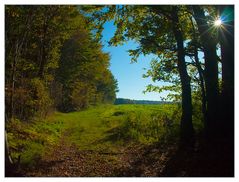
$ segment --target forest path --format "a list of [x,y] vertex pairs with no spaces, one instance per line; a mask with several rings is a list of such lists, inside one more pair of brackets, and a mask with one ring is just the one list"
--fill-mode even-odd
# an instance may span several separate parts
[[79,150],[74,144],[70,143],[66,140],[67,136],[71,133],[68,129],[61,138],[59,144],[55,146],[53,150],[47,155],[43,158],[40,164],[37,169],[28,173],[27,172],[27,176],[44,176],[63,177],[72,176],[70,177],[77,176],[110,176],[112,171],[115,167],[111,161],[112,155],[104,155],[94,151],[84,150]]
[[[128,132],[133,128],[132,121],[127,119],[130,114],[135,117],[135,111],[146,113],[148,111],[144,107],[134,106],[115,107],[105,107],[95,108],[80,112],[67,113],[56,113],[49,121],[49,125],[56,123],[61,123],[62,130],[59,133],[58,142],[46,147],[41,158],[34,167],[26,169],[23,168],[20,174],[23,176],[42,177],[135,177],[145,176],[156,177],[166,176],[170,177],[191,176],[233,176],[231,166],[227,161],[229,161],[226,155],[223,155],[224,151],[221,151],[216,148],[213,150],[209,150],[201,144],[203,138],[200,134],[196,140],[195,147],[178,150],[177,144],[170,140],[166,142],[152,142],[144,143],[134,139]],[[125,122],[131,122],[130,126]],[[137,133],[142,137],[142,133]],[[142,119],[143,123],[147,121]]]
[[105,177],[128,176],[160,176],[169,158],[168,156],[172,154],[172,151],[176,151],[171,147],[168,151],[168,149],[163,151],[158,148],[160,147],[153,145],[149,146],[135,145],[123,147],[117,152],[101,152],[94,150],[79,150],[74,144],[70,143],[66,140],[67,136],[70,134],[70,130],[67,130],[61,138],[59,144],[47,155],[43,158],[38,167],[31,171],[29,171],[23,176],[42,177]]
[[[110,121],[106,121],[108,115],[103,107],[100,111],[99,109],[86,111],[78,113],[70,113],[56,119],[67,123],[65,130],[63,131],[58,143],[53,146],[43,157],[35,169],[25,172],[24,176],[47,177],[47,176],[58,177],[91,177],[96,176],[100,177],[109,176],[113,177],[118,176],[161,176],[165,166],[170,157],[175,151],[175,145],[142,144],[142,143],[131,141],[126,139],[122,140],[119,135],[119,121],[116,120],[121,116],[117,116],[110,117]],[[111,112],[108,107],[107,112]],[[64,116],[67,120],[63,121]]]

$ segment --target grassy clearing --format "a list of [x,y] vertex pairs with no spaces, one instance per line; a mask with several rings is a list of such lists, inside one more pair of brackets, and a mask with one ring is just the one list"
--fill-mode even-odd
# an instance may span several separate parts
[[36,121],[32,123],[23,123],[17,120],[9,122],[7,125],[7,131],[11,154],[14,159],[21,155],[21,164],[28,166],[33,166],[48,152],[58,143],[61,136],[68,142],[76,145],[79,150],[89,150],[103,152],[117,152],[126,147],[134,143],[147,145],[156,142],[165,142],[172,141],[178,138],[180,111],[176,105],[168,104],[163,105],[105,105],[97,107],[94,107],[84,111],[68,113],[61,113],[57,112],[44,120]]

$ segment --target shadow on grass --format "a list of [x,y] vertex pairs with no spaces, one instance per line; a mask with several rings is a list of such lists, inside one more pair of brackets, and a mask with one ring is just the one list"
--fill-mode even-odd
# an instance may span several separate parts
[[120,126],[116,126],[118,127],[115,127],[105,132],[107,136],[102,139],[98,140],[95,142],[93,143],[96,144],[108,142],[115,143],[119,141],[126,142],[133,140],[135,138],[132,138],[128,132],[129,132],[127,128]]

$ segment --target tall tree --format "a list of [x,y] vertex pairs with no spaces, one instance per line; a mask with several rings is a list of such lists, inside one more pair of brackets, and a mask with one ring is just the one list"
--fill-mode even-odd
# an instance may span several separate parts
[[207,134],[212,135],[214,134],[217,129],[218,124],[217,121],[216,116],[218,115],[219,95],[218,73],[218,62],[216,50],[216,41],[215,39],[210,32],[210,28],[207,21],[204,10],[199,6],[192,6],[193,11],[194,13],[194,17],[197,24],[198,30],[200,33],[200,38],[203,48],[203,50],[205,58],[205,74],[204,72],[205,80],[206,91],[207,107],[207,112],[205,129],[207,130]]
[[227,161],[229,168],[234,169],[234,5],[221,5],[217,7],[218,12],[217,16],[221,19],[222,23],[221,25],[217,27],[218,34],[219,38],[219,42],[221,49],[222,74],[222,81],[221,104],[221,113],[220,111],[221,122],[219,130],[221,136],[220,140],[223,141],[223,145],[226,149],[226,157],[228,157]]
[[219,9],[219,15],[218,15],[222,21],[222,26],[218,27],[219,35],[219,40],[221,48],[222,66],[222,92],[221,97],[223,113],[224,113],[223,121],[222,125],[223,128],[228,130],[227,133],[233,136],[234,130],[234,6],[232,5],[222,5],[218,7]]
[[171,16],[172,14],[172,22],[174,36],[176,40],[177,44],[178,67],[180,78],[182,90],[182,108],[181,129],[181,137],[183,141],[187,141],[193,137],[194,132],[192,122],[192,102],[191,91],[190,78],[187,72],[187,69],[185,59],[184,41],[182,31],[181,33],[182,28],[181,28],[178,15],[178,8],[177,6],[173,6],[171,12],[172,10]]

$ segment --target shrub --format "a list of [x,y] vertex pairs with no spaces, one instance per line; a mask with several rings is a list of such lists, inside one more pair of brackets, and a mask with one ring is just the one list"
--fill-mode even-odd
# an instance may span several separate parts
[[49,92],[46,86],[45,86],[43,81],[37,78],[33,79],[32,79],[30,83],[31,94],[32,100],[29,100],[28,104],[29,108],[30,108],[34,111],[35,111],[37,116],[42,117],[46,115],[47,113],[47,112],[52,104],[52,100],[50,99]]

